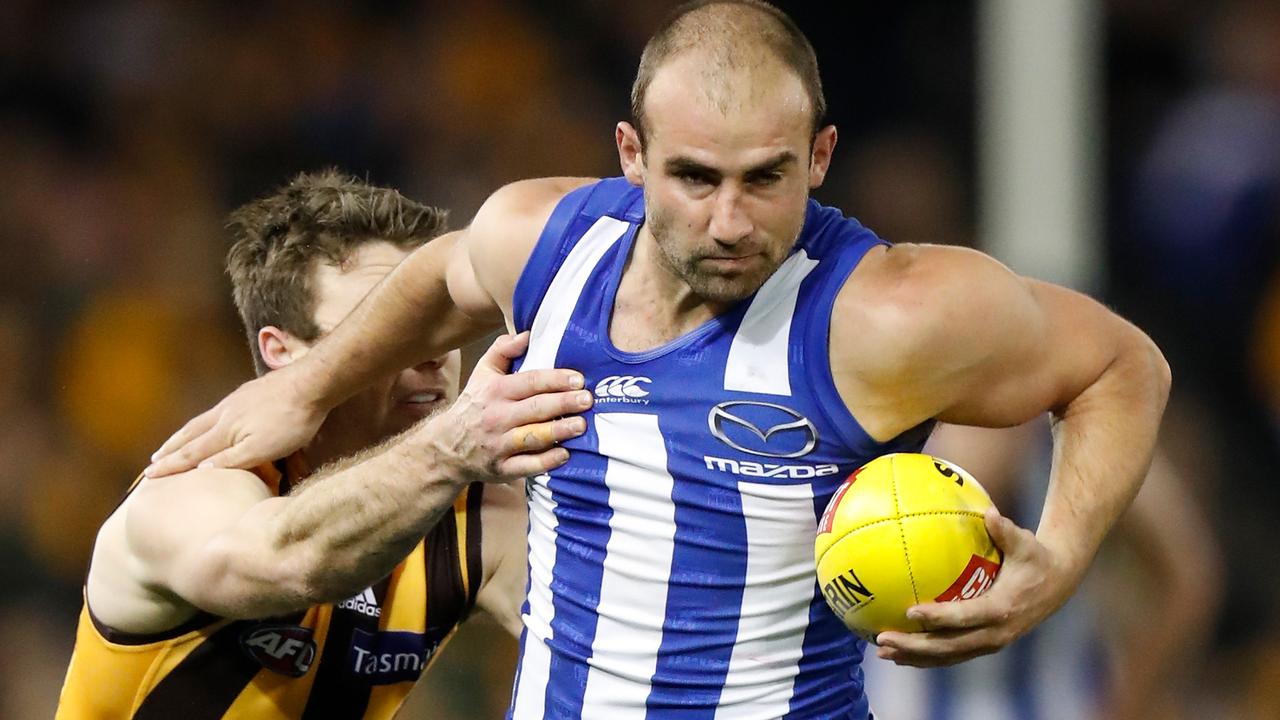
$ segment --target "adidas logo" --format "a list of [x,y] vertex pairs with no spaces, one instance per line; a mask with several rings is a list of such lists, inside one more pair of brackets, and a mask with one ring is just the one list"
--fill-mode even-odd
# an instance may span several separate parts
[[372,617],[380,617],[381,612],[371,587],[367,588],[358,595],[341,602],[336,606],[339,608],[348,609]]

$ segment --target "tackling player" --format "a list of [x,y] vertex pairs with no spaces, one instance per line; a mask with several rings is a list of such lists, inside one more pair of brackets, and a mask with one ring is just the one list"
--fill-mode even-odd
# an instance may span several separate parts
[[[523,493],[498,482],[550,469],[567,458],[553,443],[580,434],[584,421],[572,416],[590,403],[575,372],[505,375],[509,361],[524,351],[524,338],[500,338],[482,359],[459,399],[456,350],[384,376],[336,406],[312,441],[299,451],[249,471],[206,468],[137,483],[98,533],[85,588],[85,602],[58,712],[58,718],[390,718],[419,675],[474,605],[490,611],[513,633],[521,626],[510,598],[524,587],[523,538],[518,532],[481,534],[481,527],[524,522]],[[228,268],[258,373],[272,372],[301,358],[410,252],[443,232],[444,212],[331,172],[300,176],[276,193],[241,207],[231,215]]]

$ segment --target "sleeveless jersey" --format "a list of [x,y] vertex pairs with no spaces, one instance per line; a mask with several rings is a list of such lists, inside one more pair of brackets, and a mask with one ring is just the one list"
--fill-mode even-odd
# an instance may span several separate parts
[[842,480],[862,463],[887,452],[919,450],[932,425],[922,425],[883,445],[870,438],[842,403],[829,368],[828,333],[834,298],[865,251],[883,242],[856,221],[811,201],[794,251],[754,295],[682,337],[642,353],[623,352],[612,345],[608,329],[617,287],[644,214],[643,191],[616,177],[568,193],[554,210],[514,290],[516,329],[533,331],[522,369],[565,367],[583,372],[596,398],[584,436],[565,443],[572,458],[560,469],[529,479],[529,581],[518,671],[509,718],[681,718],[866,720],[868,712],[859,665],[863,646],[826,607],[817,586],[812,547],[820,514]]
[[[349,600],[312,607],[288,616],[259,620],[233,620],[202,613],[170,631],[144,635],[119,632],[102,624],[86,602],[80,615],[75,646],[55,716],[60,720],[141,718],[196,720],[220,718],[392,718],[418,678],[474,604],[482,575],[480,513],[483,486],[475,483],[465,490],[433,529],[387,577]],[[278,495],[303,474],[300,456],[254,470]]]

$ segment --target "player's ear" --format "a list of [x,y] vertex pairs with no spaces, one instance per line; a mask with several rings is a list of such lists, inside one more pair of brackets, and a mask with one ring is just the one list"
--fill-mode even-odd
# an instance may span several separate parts
[[837,133],[835,125],[828,125],[817,132],[812,143],[811,158],[809,169],[809,188],[816,188],[822,185],[830,165],[837,139]]
[[617,124],[615,135],[622,170],[625,177],[635,186],[644,186],[644,168],[643,145],[638,131],[630,122],[622,121]]
[[273,370],[287,365],[305,355],[309,348],[308,344],[300,340],[287,331],[275,326],[266,326],[258,330],[257,339],[259,352],[267,366]]

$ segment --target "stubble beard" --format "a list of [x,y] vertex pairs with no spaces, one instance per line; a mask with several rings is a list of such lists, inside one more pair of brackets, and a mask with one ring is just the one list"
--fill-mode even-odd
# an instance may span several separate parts
[[660,260],[668,270],[685,283],[696,297],[717,304],[734,303],[749,297],[758,290],[780,265],[781,261],[770,260],[748,271],[729,275],[705,271],[699,264],[703,256],[679,251],[680,242],[676,239],[672,220],[660,211],[650,210],[647,219],[650,234],[655,242]]

